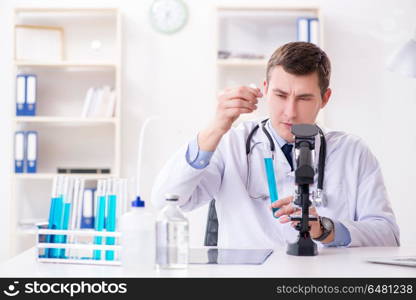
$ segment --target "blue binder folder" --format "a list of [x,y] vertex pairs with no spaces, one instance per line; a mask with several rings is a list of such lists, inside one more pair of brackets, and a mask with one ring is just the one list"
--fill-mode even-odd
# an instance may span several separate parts
[[38,135],[36,131],[27,131],[26,134],[26,146],[27,154],[26,153],[27,170],[26,168],[27,173],[36,173],[37,171],[37,153]]
[[15,171],[15,173],[22,173],[24,172],[25,152],[25,132],[23,131],[17,131],[16,133],[15,131],[14,150]]
[[16,76],[16,89],[15,93],[16,105],[16,116],[23,116],[25,115],[26,95],[26,76],[22,74],[20,74]]
[[309,42],[309,23],[308,18],[302,17],[297,19],[297,39],[298,41]]
[[308,21],[308,32],[309,40],[307,40],[311,43],[314,43],[315,45],[319,45],[319,22],[318,18],[309,18]]
[[83,193],[82,209],[81,224],[81,228],[84,229],[93,229],[94,227],[94,208],[95,190],[97,189],[91,188],[86,188]]
[[37,76],[35,75],[30,74],[26,75],[26,94],[25,111],[25,115],[30,116],[35,116],[36,114],[36,110],[37,90]]

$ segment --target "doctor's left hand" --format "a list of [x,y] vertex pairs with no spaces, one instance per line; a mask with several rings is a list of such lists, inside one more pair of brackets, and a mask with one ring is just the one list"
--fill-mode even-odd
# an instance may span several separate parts
[[[294,228],[299,221],[290,221],[290,215],[301,215],[301,209],[297,208],[292,205],[293,197],[294,196],[290,196],[285,198],[280,199],[271,204],[270,208],[280,208],[275,214],[276,217],[280,217],[278,222],[283,223],[291,222],[291,224]],[[317,237],[321,235],[322,231],[320,225],[318,221],[310,221],[309,225],[311,228],[310,233],[312,237]],[[319,216],[315,207],[309,208],[309,214],[314,216],[318,218]]]

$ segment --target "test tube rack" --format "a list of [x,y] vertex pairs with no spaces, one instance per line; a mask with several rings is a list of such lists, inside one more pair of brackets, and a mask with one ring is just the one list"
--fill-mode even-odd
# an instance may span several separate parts
[[[44,263],[59,263],[74,264],[97,265],[104,265],[121,266],[120,258],[121,247],[119,241],[120,241],[121,233],[116,231],[114,232],[99,231],[93,230],[65,230],[43,229],[38,229],[36,246],[37,250],[37,261]],[[57,235],[66,237],[66,243],[53,243],[47,242],[48,237],[57,236]],[[81,251],[94,253],[100,253],[100,259],[93,258],[93,255],[85,257],[79,257],[79,255],[72,255],[72,253],[80,253]],[[69,255],[62,255],[51,257],[46,254],[52,250],[53,251],[63,251],[60,253],[69,253]],[[105,238],[114,238],[115,242],[114,245],[105,245]],[[110,260],[106,260],[106,251],[112,251],[114,259]],[[97,244],[93,242],[95,237],[100,237],[104,239],[103,244]],[[89,243],[81,242],[79,241],[84,239],[91,239]]]

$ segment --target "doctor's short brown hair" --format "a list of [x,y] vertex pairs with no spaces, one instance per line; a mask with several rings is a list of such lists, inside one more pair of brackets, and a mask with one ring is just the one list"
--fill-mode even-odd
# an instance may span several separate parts
[[270,71],[277,66],[282,66],[285,72],[295,75],[308,75],[312,73],[317,72],[321,94],[323,96],[329,86],[331,70],[331,66],[330,61],[326,53],[313,43],[303,42],[290,42],[278,48],[272,55],[269,60],[267,66],[266,79],[269,83],[270,75]]

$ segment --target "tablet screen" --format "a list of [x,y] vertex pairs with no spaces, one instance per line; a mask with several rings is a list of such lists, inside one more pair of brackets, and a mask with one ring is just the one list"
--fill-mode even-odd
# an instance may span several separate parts
[[264,263],[267,258],[272,254],[273,250],[271,249],[232,249],[210,248],[190,248],[189,251],[189,263],[192,264],[260,264]]

